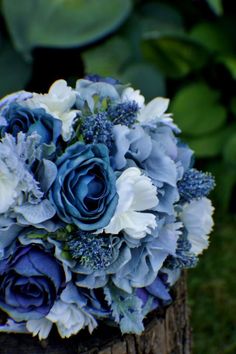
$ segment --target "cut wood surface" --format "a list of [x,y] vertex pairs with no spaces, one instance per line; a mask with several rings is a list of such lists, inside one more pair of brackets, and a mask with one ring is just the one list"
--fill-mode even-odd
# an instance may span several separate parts
[[183,274],[172,291],[174,302],[167,308],[160,311],[155,311],[148,316],[145,323],[145,330],[141,336],[128,334],[121,337],[120,331],[116,328],[100,325],[98,329],[94,331],[92,336],[87,333],[87,331],[82,331],[79,335],[71,337],[70,339],[61,339],[55,330],[47,340],[40,341],[30,335],[14,334],[0,334],[0,353],[3,354],[127,354],[191,354],[191,333],[189,323],[189,313],[187,303],[186,274]]

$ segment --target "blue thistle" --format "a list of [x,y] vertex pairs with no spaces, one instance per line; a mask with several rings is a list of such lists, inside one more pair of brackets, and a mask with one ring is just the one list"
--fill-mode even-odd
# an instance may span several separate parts
[[91,234],[87,232],[83,231],[79,231],[67,237],[66,244],[71,255],[74,260],[78,261],[82,265],[93,270],[99,270],[107,268],[111,263],[113,259],[113,253],[112,249],[111,238],[108,236]]
[[139,108],[138,104],[134,101],[129,101],[121,103],[120,103],[116,105],[113,105],[108,108],[107,113],[114,125],[118,124],[125,125],[129,127],[130,127],[135,123],[139,109]]
[[188,202],[192,200],[193,199],[198,199],[208,195],[210,192],[215,186],[215,181],[213,176],[209,173],[204,173],[195,169],[190,169],[185,172],[185,173],[181,181],[178,182],[178,188],[181,199]]
[[177,244],[176,255],[175,257],[171,256],[168,257],[165,265],[167,268],[174,269],[192,268],[196,266],[198,259],[195,254],[194,254],[190,251],[191,247],[191,243],[189,241],[187,237],[187,233],[183,232],[179,237]]
[[99,112],[99,113],[91,115],[86,117],[81,126],[81,132],[86,143],[102,143],[104,144],[110,149],[112,145],[113,134],[112,133],[113,124],[108,119],[107,113],[105,112]]

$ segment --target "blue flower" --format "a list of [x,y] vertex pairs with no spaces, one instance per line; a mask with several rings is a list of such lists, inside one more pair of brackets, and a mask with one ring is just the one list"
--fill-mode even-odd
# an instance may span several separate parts
[[58,119],[56,119],[49,114],[42,108],[36,109],[30,109],[22,106],[16,103],[12,103],[4,113],[4,117],[6,121],[6,125],[0,126],[0,134],[2,138],[6,132],[16,137],[19,132],[27,133],[29,135],[34,132],[41,136],[41,143],[45,143],[48,144],[53,143],[55,144],[61,134],[62,128],[62,122]]
[[108,150],[105,145],[101,144],[93,145],[88,145],[78,142],[67,148],[62,156],[58,158],[56,163],[58,168],[58,173],[50,194],[51,199],[57,209],[57,213],[60,218],[67,223],[74,224],[83,230],[96,230],[105,227],[110,221],[116,209],[118,198],[116,191],[116,177],[110,165],[109,160]]
[[187,170],[183,176],[182,180],[178,182],[178,186],[180,197],[181,195],[182,200],[190,202],[193,199],[198,199],[208,195],[215,186],[215,184],[214,177],[209,173],[204,173],[193,168],[188,170]]
[[111,239],[106,235],[99,235],[93,234],[83,231],[78,231],[67,237],[66,244],[69,249],[72,258],[76,260],[81,264],[91,269],[96,270],[107,268],[111,263],[113,259]]
[[5,311],[16,321],[20,321],[32,319],[39,319],[45,317],[49,312],[65,285],[65,275],[62,267],[58,261],[53,256],[46,252],[41,247],[34,245],[30,245],[23,247],[19,247],[14,255],[0,262],[0,308]]
[[47,193],[56,177],[57,169],[55,164],[46,158],[45,153],[48,149],[43,149],[43,145],[40,144],[40,135],[34,134],[27,136],[20,132],[15,139],[10,133],[4,137],[0,143],[0,168],[1,172],[0,179],[0,193],[1,197],[0,202],[0,247],[7,247],[17,235],[21,228],[30,225],[37,225],[37,227],[42,227],[52,231],[56,226],[50,221],[57,212],[47,197]]
[[113,135],[112,132],[113,124],[108,119],[107,113],[105,112],[99,112],[101,113],[94,114],[87,117],[85,119],[81,126],[81,132],[83,136],[86,143],[101,143],[105,144],[108,148],[111,148],[112,144]]
[[109,77],[103,77],[99,75],[95,74],[90,74],[85,76],[85,79],[93,82],[102,82],[107,83],[112,85],[116,85],[120,84],[120,81],[116,79]]
[[137,114],[139,110],[139,107],[136,101],[132,100],[134,101],[128,101],[120,103],[116,105],[113,105],[108,108],[107,113],[114,125],[121,124],[130,127],[134,124],[137,118]]

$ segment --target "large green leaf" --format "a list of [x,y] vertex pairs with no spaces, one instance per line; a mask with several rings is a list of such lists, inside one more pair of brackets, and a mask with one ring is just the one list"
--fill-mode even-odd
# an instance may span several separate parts
[[231,37],[227,31],[225,26],[218,22],[204,22],[202,23],[197,23],[197,25],[193,27],[190,33],[190,37],[201,44],[205,47],[212,51],[227,53],[231,53],[234,49],[234,44]]
[[173,33],[179,32],[179,33],[183,32],[183,23],[182,18],[180,14],[177,10],[167,4],[161,3],[146,2],[141,8],[140,11],[141,16],[140,20],[140,25],[144,34],[149,33],[154,31],[160,33],[170,33],[175,34]]
[[236,81],[236,59],[235,55],[221,55],[218,59],[218,61],[224,65],[230,73],[234,80],[235,79]]
[[208,135],[193,138],[187,137],[185,140],[189,143],[190,147],[194,150],[197,157],[202,158],[211,158],[219,155],[222,154],[223,147],[225,142],[229,137],[231,133],[231,127],[229,127],[224,129]]
[[226,109],[218,103],[219,94],[218,92],[210,88],[204,83],[196,83],[185,87],[177,93],[172,102],[171,109],[174,114],[175,120],[184,133],[193,136],[203,135],[214,131],[223,126],[226,120]]
[[222,0],[207,0],[207,2],[208,4],[217,15],[222,15],[223,13],[223,9]]
[[228,211],[230,202],[233,198],[233,191],[236,185],[236,171],[235,167],[228,164],[223,161],[212,161],[207,165],[208,171],[212,172],[215,177],[216,181],[216,187],[213,193],[214,198],[217,202],[217,209],[224,213]]
[[143,37],[142,48],[144,57],[158,67],[166,76],[176,78],[186,75],[191,71],[201,68],[206,63],[208,56],[206,49],[200,44],[190,39],[186,36],[180,35],[176,33],[175,35],[168,35],[162,34],[157,31],[155,32],[148,33]]
[[22,0],[18,1],[12,0],[3,0],[3,7],[4,15],[12,37],[16,47],[25,54],[29,53],[31,49],[37,46],[64,47],[81,46],[92,42],[102,37],[119,26],[129,13],[131,9],[131,0],[40,0]]
[[157,96],[164,96],[166,91],[166,87],[164,77],[155,67],[150,64],[146,63],[139,63],[133,64],[133,63],[125,69],[120,76],[120,78],[123,82],[127,82],[131,83],[134,88],[142,90],[140,91],[145,97],[147,101],[152,99]]
[[126,40],[119,36],[115,36],[105,42],[105,43],[95,47],[83,52],[82,57],[84,61],[85,65],[85,71],[88,73],[96,73],[103,76],[110,76],[117,77],[121,69],[129,59],[131,55],[129,44]]
[[224,146],[223,150],[224,160],[228,163],[234,166],[236,166],[236,132],[234,132],[227,141],[226,140]]
[[25,62],[22,58],[18,52],[16,52],[8,42],[3,42],[0,51],[0,96],[3,96],[12,92],[23,89],[26,84],[30,78],[31,72],[31,65]]

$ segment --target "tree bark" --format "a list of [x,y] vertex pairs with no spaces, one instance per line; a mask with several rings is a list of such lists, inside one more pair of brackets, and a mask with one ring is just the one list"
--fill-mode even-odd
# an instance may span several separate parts
[[174,288],[172,293],[174,301],[168,308],[152,312],[145,321],[145,330],[141,336],[133,335],[130,334],[122,336],[117,328],[109,327],[102,324],[94,332],[92,336],[85,331],[69,339],[61,339],[55,330],[47,340],[40,341],[30,335],[14,334],[0,334],[0,353],[3,354],[191,354],[191,332],[189,324],[189,312],[187,304],[186,273],[184,273]]

